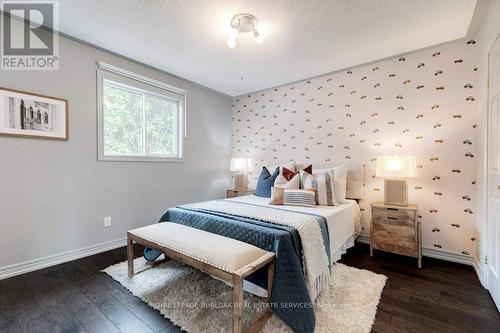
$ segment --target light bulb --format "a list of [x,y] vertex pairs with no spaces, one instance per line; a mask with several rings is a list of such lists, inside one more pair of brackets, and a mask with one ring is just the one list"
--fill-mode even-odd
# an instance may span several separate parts
[[234,38],[229,38],[227,42],[227,46],[230,48],[235,48],[236,44],[236,39]]
[[400,170],[402,166],[400,161],[396,159],[392,159],[387,162],[387,168],[392,171],[398,171]]
[[262,44],[264,40],[263,34],[262,36],[261,32],[260,34],[256,28],[254,31],[254,34],[255,40],[257,44]]
[[229,31],[228,36],[229,34],[229,39],[237,39],[239,33],[238,29],[234,28],[231,28]]

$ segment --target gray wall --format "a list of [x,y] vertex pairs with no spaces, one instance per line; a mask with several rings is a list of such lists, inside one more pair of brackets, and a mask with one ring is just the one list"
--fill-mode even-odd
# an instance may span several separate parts
[[[62,98],[69,99],[69,141],[65,142],[0,136],[0,269],[5,266],[106,242],[125,237],[127,230],[156,222],[166,208],[182,203],[200,200],[223,197],[230,182],[229,165],[231,150],[231,99],[215,93],[189,82],[65,38],[60,38],[60,66],[58,71],[0,71],[0,86]],[[101,162],[97,161],[96,84],[96,61],[103,61],[150,77],[187,90],[187,133],[185,163]],[[112,216],[112,228],[103,228],[103,216]]]

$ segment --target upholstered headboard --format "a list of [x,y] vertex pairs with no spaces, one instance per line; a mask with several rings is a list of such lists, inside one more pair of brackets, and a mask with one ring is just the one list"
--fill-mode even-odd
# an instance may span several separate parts
[[[343,163],[347,166],[348,171],[347,178],[347,198],[352,199],[364,199],[365,174],[365,165],[361,163],[349,162],[341,162],[337,163],[313,163],[313,173],[315,169],[322,169],[331,168],[339,165]],[[305,164],[295,164],[296,171],[308,166],[311,163],[307,163]]]

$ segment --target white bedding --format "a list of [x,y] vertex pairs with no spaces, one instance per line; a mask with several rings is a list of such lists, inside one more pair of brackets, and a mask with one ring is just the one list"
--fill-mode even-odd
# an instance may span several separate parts
[[303,212],[322,216],[326,219],[330,238],[330,243],[331,259],[332,263],[338,261],[343,253],[345,253],[346,249],[354,245],[354,240],[361,231],[360,221],[361,217],[360,207],[355,200],[347,200],[347,203],[336,206],[325,206],[305,207],[281,205],[268,205],[269,199],[252,195],[244,196],[226,199],[229,200],[242,202],[274,208],[282,209],[299,212]]

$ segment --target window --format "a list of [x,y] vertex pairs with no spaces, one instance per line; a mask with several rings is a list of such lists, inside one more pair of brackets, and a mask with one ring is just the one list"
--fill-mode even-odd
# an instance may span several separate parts
[[98,117],[99,127],[98,148],[100,161],[183,161],[183,155],[185,128],[184,129],[185,91],[116,67],[98,62],[99,69],[97,77],[98,81]]

